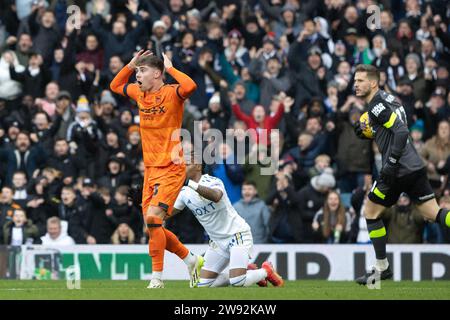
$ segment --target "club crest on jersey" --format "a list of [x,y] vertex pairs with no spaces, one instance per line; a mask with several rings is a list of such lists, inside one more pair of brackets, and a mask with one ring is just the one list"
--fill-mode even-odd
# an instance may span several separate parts
[[385,108],[383,104],[382,103],[378,103],[375,107],[374,106],[371,112],[377,117],[378,117],[380,113],[384,110],[385,110]]

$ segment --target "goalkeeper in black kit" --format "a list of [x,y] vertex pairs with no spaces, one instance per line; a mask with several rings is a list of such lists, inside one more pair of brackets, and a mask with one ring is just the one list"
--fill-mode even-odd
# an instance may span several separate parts
[[[406,192],[416,204],[423,217],[429,221],[438,223],[445,227],[450,228],[450,214],[448,210],[439,208],[432,188],[428,180],[425,165],[412,144],[406,120],[406,114],[404,108],[394,96],[378,88],[379,74],[377,69],[370,65],[358,65],[355,70],[354,85],[356,96],[364,99],[368,107],[369,123],[372,128],[375,141],[382,155],[382,168],[378,180],[374,182],[365,205],[364,213],[370,238],[374,247],[376,258],[376,262],[371,271],[356,279],[357,283],[365,285],[369,283],[373,284],[376,279],[384,280],[392,278],[392,273],[386,255],[386,247],[387,237],[385,227],[380,217],[383,210],[395,204],[402,192]],[[361,138],[365,138],[362,131],[361,124],[358,120],[355,126],[355,133]]]

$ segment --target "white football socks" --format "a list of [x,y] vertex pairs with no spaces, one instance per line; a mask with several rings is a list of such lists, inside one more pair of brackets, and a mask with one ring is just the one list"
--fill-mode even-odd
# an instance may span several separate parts
[[187,256],[183,259],[183,261],[187,266],[191,266],[195,265],[195,264],[197,260],[197,256],[195,255],[191,252],[189,252]]
[[375,267],[377,271],[381,272],[385,270],[389,267],[389,264],[387,258],[385,258],[380,260],[378,259],[376,260]]

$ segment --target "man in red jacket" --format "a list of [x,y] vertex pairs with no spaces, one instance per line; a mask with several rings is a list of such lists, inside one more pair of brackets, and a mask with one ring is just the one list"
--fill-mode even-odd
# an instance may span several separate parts
[[280,104],[276,113],[272,116],[267,116],[264,107],[260,105],[255,106],[252,111],[252,116],[246,115],[241,109],[234,95],[232,93],[230,99],[232,109],[237,119],[238,119],[246,123],[248,129],[253,129],[251,133],[252,140],[254,142],[268,146],[271,144],[270,137],[271,130],[276,128],[282,117],[284,112],[284,107],[289,107],[293,105],[294,101],[291,97],[287,97],[285,93],[283,92],[279,94]]

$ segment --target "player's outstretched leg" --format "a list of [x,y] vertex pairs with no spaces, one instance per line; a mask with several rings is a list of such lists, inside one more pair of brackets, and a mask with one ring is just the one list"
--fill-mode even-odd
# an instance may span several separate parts
[[369,272],[356,279],[357,284],[366,285],[372,283],[378,280],[384,280],[392,278],[392,274],[386,254],[386,250],[387,236],[385,227],[383,221],[379,217],[384,208],[382,205],[375,204],[373,201],[367,200],[365,208],[365,216],[370,238],[375,251],[376,259],[376,263]]
[[166,228],[162,228],[165,234],[166,240],[166,249],[170,252],[175,254],[185,263],[188,268],[189,273],[190,277],[190,288],[197,287],[200,277],[200,271],[203,265],[204,261],[202,256],[198,256],[189,251],[179,240],[176,235]]

